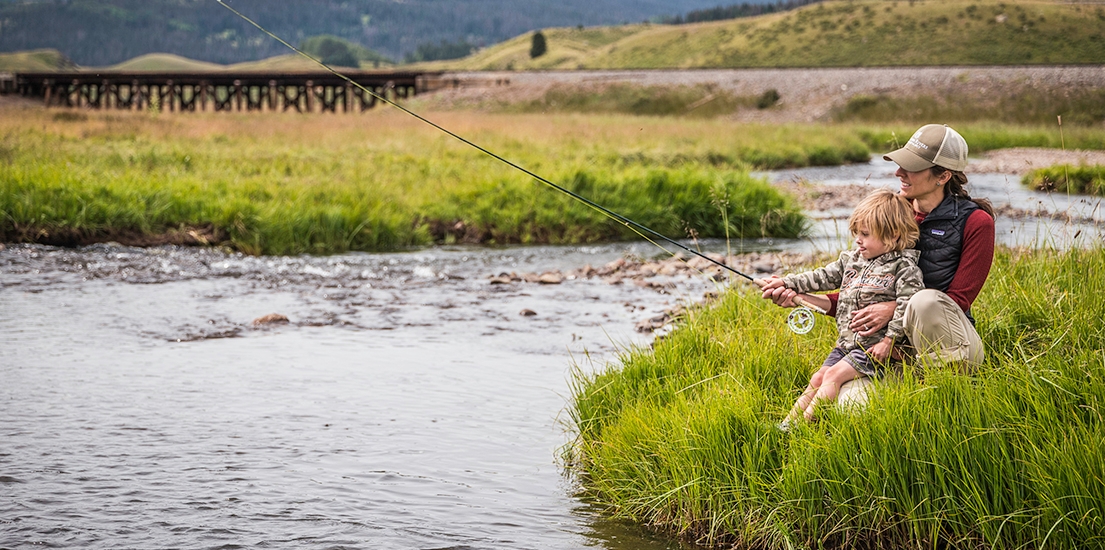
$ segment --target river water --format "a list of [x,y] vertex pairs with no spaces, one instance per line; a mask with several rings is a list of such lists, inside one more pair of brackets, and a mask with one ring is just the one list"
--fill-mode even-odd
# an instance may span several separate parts
[[[1000,244],[1013,247],[1049,247],[1061,249],[1100,245],[1105,237],[1105,206],[1101,197],[1039,192],[1023,187],[1018,176],[996,173],[968,174],[968,191],[973,197],[989,199],[997,210],[996,239]],[[900,183],[894,175],[897,165],[878,156],[869,163],[757,173],[771,181],[806,181],[831,187],[859,184],[871,188],[885,188],[898,191]],[[852,245],[847,229],[847,219],[851,211],[849,207],[811,213],[814,223],[806,244],[816,249],[835,250]]]
[[[194,547],[400,548],[671,548],[679,545],[607,519],[576,498],[558,463],[558,449],[567,442],[565,409],[572,369],[601,366],[618,346],[648,345],[648,338],[632,330],[636,322],[713,285],[686,279],[667,294],[629,284],[611,285],[596,279],[553,284],[490,285],[486,276],[504,271],[535,272],[600,263],[648,250],[640,245],[500,249],[444,248],[394,254],[350,254],[328,257],[258,258],[201,249],[92,246],[76,250],[20,245],[0,251],[0,434],[0,547],[143,548]],[[290,324],[254,327],[250,321],[271,312],[288,316]]]
[[[570,439],[565,412],[573,369],[600,369],[625,347],[648,345],[650,337],[633,331],[635,323],[716,287],[703,279],[677,279],[664,293],[628,283],[613,286],[598,279],[569,280],[557,285],[488,283],[488,275],[598,266],[625,255],[655,256],[645,243],[571,247],[441,248],[391,254],[349,254],[325,257],[252,257],[211,250],[167,247],[143,249],[101,244],[74,250],[21,244],[0,252],[0,548],[302,548],[643,549],[680,548],[681,544],[613,520],[578,498],[558,462],[558,450]],[[1079,223],[1059,223],[1052,215],[999,222],[999,239],[1006,244],[1071,246],[1101,241],[1100,209],[1085,200],[1026,192],[1004,176],[972,177],[975,193],[1024,210],[1039,202],[1054,212],[1078,210]],[[810,240],[731,242],[738,250],[839,248],[850,240],[837,232],[847,211],[818,214]],[[768,177],[895,186],[880,160],[868,165],[772,173]],[[286,314],[291,323],[255,326],[250,321],[268,313]]]

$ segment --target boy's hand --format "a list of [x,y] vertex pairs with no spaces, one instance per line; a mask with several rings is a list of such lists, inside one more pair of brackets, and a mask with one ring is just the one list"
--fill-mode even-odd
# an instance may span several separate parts
[[767,278],[759,279],[755,279],[753,282],[759,286],[765,291],[772,290],[776,288],[784,287],[785,285],[782,279],[776,275],[772,275]]
[[893,349],[893,339],[886,337],[878,342],[867,351],[868,355],[874,359],[880,362],[886,361],[890,356]]
[[770,300],[778,306],[792,308],[797,306],[793,299],[799,294],[792,290],[787,288],[782,278],[774,275],[764,279],[756,279],[754,282],[763,289],[762,298]]

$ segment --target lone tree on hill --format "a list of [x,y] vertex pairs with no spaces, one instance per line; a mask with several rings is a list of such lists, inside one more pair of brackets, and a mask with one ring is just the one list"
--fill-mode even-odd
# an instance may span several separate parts
[[530,53],[530,58],[536,58],[544,55],[547,51],[547,45],[545,37],[541,31],[536,31],[533,36]]

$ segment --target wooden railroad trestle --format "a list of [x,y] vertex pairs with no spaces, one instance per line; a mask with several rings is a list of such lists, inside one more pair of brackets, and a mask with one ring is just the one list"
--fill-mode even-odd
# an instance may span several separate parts
[[[57,72],[53,73],[18,73],[14,75],[15,92],[23,96],[42,98],[48,108],[52,106],[134,110],[155,109],[163,111],[206,111],[209,105],[214,111],[259,111],[336,112],[365,111],[375,106],[378,98],[332,73],[257,73],[235,74],[207,73],[120,73]],[[425,89],[426,73],[400,72],[352,72],[345,75],[353,81],[379,96],[394,100],[411,97]]]

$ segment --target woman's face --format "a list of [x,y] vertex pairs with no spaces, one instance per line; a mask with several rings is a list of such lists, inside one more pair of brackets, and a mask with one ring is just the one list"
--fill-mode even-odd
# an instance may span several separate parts
[[900,193],[903,197],[912,201],[938,197],[942,200],[944,192],[941,180],[933,175],[928,169],[917,172],[911,172],[907,171],[903,168],[899,167],[895,173],[901,182]]

